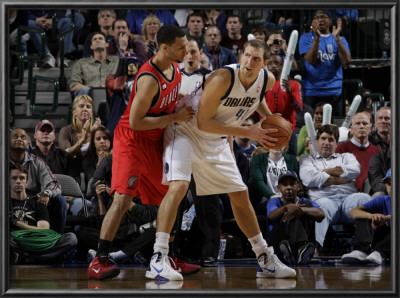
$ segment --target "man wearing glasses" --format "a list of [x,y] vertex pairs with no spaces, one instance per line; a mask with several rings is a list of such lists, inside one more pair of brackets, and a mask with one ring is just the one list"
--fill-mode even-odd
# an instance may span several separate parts
[[331,104],[333,108],[333,115],[339,116],[343,116],[343,104],[341,99],[343,75],[342,66],[347,64],[351,61],[351,56],[348,43],[344,37],[340,36],[342,25],[342,20],[337,18],[337,25],[332,25],[332,32],[330,32],[330,27],[332,20],[327,10],[317,10],[313,18],[310,32],[302,35],[299,42],[299,52],[304,58],[304,65],[302,82],[304,94],[304,103],[309,105],[314,108],[317,103],[322,101]]

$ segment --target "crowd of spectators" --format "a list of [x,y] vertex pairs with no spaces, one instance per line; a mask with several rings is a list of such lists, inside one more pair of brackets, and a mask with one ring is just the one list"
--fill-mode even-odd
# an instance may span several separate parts
[[[305,60],[303,69],[293,60],[290,79],[280,82],[287,46],[287,26],[292,27],[293,18],[279,18],[273,27],[271,21],[244,31],[242,17],[217,10],[185,10],[179,11],[134,9],[123,12],[110,9],[100,9],[95,19],[86,11],[73,11],[75,27],[65,38],[63,51],[55,50],[45,43],[42,67],[49,68],[59,66],[60,54],[65,54],[64,67],[73,67],[68,87],[72,95],[72,124],[62,127],[56,140],[56,129],[50,120],[42,120],[37,123],[34,136],[35,144],[31,143],[27,132],[19,128],[12,130],[10,136],[10,191],[13,204],[10,214],[13,229],[24,229],[18,221],[22,221],[17,211],[25,208],[35,209],[37,216],[29,225],[52,230],[64,236],[55,244],[56,254],[41,259],[47,261],[75,247],[85,252],[96,249],[102,220],[112,199],[110,193],[113,131],[126,107],[137,70],[157,52],[155,37],[159,28],[166,24],[174,24],[183,27],[189,42],[187,58],[181,66],[183,74],[182,88],[190,86],[184,93],[189,93],[205,75],[226,65],[240,62],[240,56],[249,33],[265,42],[269,51],[269,60],[265,68],[275,76],[276,82],[273,88],[266,93],[265,99],[272,113],[279,113],[292,124],[293,134],[288,146],[275,150],[265,150],[249,140],[234,135],[232,148],[244,182],[248,184],[251,201],[257,214],[267,217],[268,226],[265,230],[282,261],[290,265],[305,264],[324,247],[324,241],[329,225],[336,223],[356,223],[358,236],[367,225],[360,218],[372,219],[365,214],[373,204],[366,205],[374,197],[384,197],[390,203],[387,172],[390,166],[391,107],[381,107],[374,115],[370,105],[355,114],[346,141],[339,144],[339,128],[333,124],[322,125],[323,106],[328,102],[333,106],[335,116],[343,116],[344,107],[341,98],[343,76],[342,67],[350,62],[351,58],[348,42],[341,32],[343,26],[354,20],[354,13],[348,14],[338,11],[317,10],[310,21],[311,31],[299,37],[299,55]],[[138,227],[156,220],[157,205],[142,204],[140,198],[134,198],[132,205],[124,216],[115,244],[113,257],[116,262],[142,260],[149,251],[143,251],[154,238],[154,230],[145,235]],[[38,11],[18,11],[15,18],[27,15],[27,26],[44,30],[48,36],[56,19],[58,33],[67,31],[71,23],[71,11]],[[87,200],[91,222],[78,231],[77,237],[64,233],[68,215],[82,215],[83,200]],[[53,174],[65,174],[73,177],[79,185],[84,185],[83,198],[62,197],[60,185]],[[100,119],[97,114],[92,88],[104,88],[110,113],[109,119]],[[202,204],[192,186],[187,199],[196,206],[199,220],[219,234],[215,227],[204,219],[206,204]],[[304,117],[306,110],[311,112],[317,134],[317,152],[312,152]],[[40,33],[30,32],[24,43],[24,53],[41,52]],[[229,208],[223,195],[213,197],[212,209],[224,219],[224,214],[218,207]],[[217,258],[216,246],[212,238],[208,255],[204,251],[201,257],[202,265]],[[13,263],[18,264],[27,253],[11,240]],[[253,114],[242,125],[255,125],[259,118]],[[359,248],[358,257],[364,259],[373,251]],[[25,185],[22,194],[17,194],[16,180]],[[21,202],[27,197],[37,203],[27,206]],[[344,16],[331,27],[332,21],[339,12]],[[87,36],[81,36],[82,29],[87,26],[91,27]],[[294,79],[294,74],[300,73],[303,79]],[[386,248],[380,252],[388,257]],[[295,237],[293,231],[300,231]]]

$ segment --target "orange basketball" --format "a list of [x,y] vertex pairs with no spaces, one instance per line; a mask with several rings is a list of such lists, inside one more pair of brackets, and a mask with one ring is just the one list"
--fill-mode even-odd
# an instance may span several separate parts
[[268,133],[268,135],[277,139],[275,146],[269,148],[272,149],[278,149],[283,147],[287,145],[288,144],[292,134],[292,128],[291,124],[287,120],[280,116],[276,114],[272,114],[274,115],[267,116],[265,120],[262,122],[261,127],[264,129],[271,128],[275,128],[279,131],[271,133]]

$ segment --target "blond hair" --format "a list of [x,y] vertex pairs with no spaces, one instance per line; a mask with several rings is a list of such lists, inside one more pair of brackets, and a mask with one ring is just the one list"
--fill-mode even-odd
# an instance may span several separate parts
[[149,15],[143,20],[142,27],[142,35],[146,41],[147,39],[148,41],[147,31],[146,27],[150,22],[154,20],[159,26],[160,29],[162,25],[161,22],[157,16],[153,15]]
[[[92,108],[91,122],[89,128],[90,130],[93,124],[94,108],[94,102],[92,98],[88,95],[79,95],[77,96],[76,96],[73,102],[72,108],[72,112],[73,111],[77,108],[78,104],[81,100],[85,100],[84,101],[91,104]],[[77,130],[76,125],[76,116],[72,117],[72,126],[74,130]]]

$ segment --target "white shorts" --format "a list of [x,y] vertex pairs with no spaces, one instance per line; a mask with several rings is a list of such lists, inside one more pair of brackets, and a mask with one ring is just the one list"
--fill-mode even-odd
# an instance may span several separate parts
[[196,133],[197,127],[196,121],[192,121],[182,124],[169,125],[164,132],[164,149],[163,160],[164,166],[163,181],[164,185],[171,181],[181,180],[190,181],[192,172],[196,185],[196,191],[198,195],[208,195],[234,192],[246,190],[247,188],[243,181],[237,166],[232,152],[226,138],[219,138],[209,139],[201,137]]

